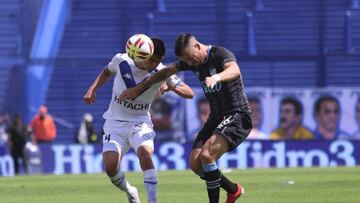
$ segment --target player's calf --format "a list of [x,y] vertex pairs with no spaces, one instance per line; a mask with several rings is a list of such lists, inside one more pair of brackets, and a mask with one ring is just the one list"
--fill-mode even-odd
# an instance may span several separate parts
[[139,199],[136,188],[134,190],[134,187],[129,184],[125,177],[125,174],[119,170],[119,164],[120,158],[119,160],[120,155],[119,153],[112,151],[108,151],[103,153],[103,157],[105,168],[106,173],[113,185],[126,192],[129,197],[130,198],[134,200],[129,202],[140,202]]
[[143,171],[144,177],[144,184],[147,192],[148,202],[151,203],[157,203],[157,190],[158,178],[156,169],[154,167],[152,159],[153,148],[152,148],[148,146],[140,146],[137,151],[137,155],[138,155],[141,167]]

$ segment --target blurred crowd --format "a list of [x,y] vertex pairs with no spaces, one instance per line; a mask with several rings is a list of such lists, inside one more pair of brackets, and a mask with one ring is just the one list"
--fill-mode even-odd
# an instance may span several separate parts
[[[22,174],[30,173],[32,174],[41,173],[41,152],[38,146],[39,143],[51,143],[55,140],[57,133],[56,125],[52,116],[50,115],[46,106],[40,106],[37,113],[28,125],[24,124],[18,113],[11,116],[8,114],[0,115],[0,146],[6,144],[14,163],[14,170],[15,174],[23,173]],[[91,114],[85,113],[81,122],[80,126],[75,133],[75,142],[82,144],[94,143],[98,142],[98,137],[92,124],[93,118]]]
[[[332,96],[322,96],[315,101],[313,115],[316,122],[316,129],[308,129],[303,123],[303,108],[302,103],[295,98],[291,97],[285,97],[281,99],[279,109],[278,127],[269,133],[262,130],[263,110],[262,102],[259,98],[253,97],[248,98],[250,106],[252,110],[251,118],[253,123],[253,128],[248,139],[265,140],[330,140],[337,139],[360,140],[360,98],[355,105],[355,117],[358,127],[356,132],[350,133],[345,129],[341,129],[339,124],[340,120],[340,106],[338,100]],[[6,144],[14,161],[14,170],[16,174],[23,173],[37,173],[41,171],[39,167],[41,164],[41,153],[38,146],[39,143],[51,143],[55,140],[57,133],[56,125],[46,106],[40,106],[37,113],[28,125],[24,124],[18,113],[11,116],[8,114],[0,115],[0,145]],[[201,124],[196,128],[187,133],[181,125],[183,118],[179,112],[179,108],[173,108],[179,105],[176,100],[172,100],[165,97],[154,99],[151,109],[151,113],[152,119],[157,136],[156,141],[160,142],[175,141],[183,143],[188,141],[192,142],[195,138],[210,114],[210,107],[208,101],[203,97],[198,98],[196,103],[197,117],[192,122],[196,120]],[[75,129],[74,143],[84,144],[95,143],[99,143],[99,136],[102,132],[95,129],[93,122],[94,119],[91,113],[85,113],[80,123],[79,127]]]

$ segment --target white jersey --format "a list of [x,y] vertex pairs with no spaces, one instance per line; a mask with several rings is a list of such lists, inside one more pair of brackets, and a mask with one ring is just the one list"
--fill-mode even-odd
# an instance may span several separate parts
[[[151,121],[150,116],[149,109],[155,95],[161,84],[161,82],[153,85],[134,100],[120,100],[119,95],[125,90],[132,87],[141,82],[151,75],[155,73],[159,70],[166,67],[161,63],[150,72],[140,69],[134,64],[133,60],[129,58],[127,54],[122,54],[120,53],[115,55],[110,63],[108,64],[107,69],[111,72],[116,74],[114,80],[112,94],[112,98],[108,110],[104,113],[103,118],[107,120],[132,121]],[[180,79],[177,75],[173,75],[167,79],[167,82],[174,86],[181,84],[182,81]]]

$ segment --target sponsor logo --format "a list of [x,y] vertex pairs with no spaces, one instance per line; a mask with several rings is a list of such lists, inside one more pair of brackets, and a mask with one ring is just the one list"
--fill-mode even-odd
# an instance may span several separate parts
[[126,108],[138,111],[141,110],[139,111],[144,111],[149,109],[150,105],[151,104],[140,104],[132,103],[128,101],[124,100],[120,100],[115,94],[114,98],[114,102],[115,102],[125,107]]
[[132,79],[132,75],[129,73],[127,73],[123,75],[123,77],[128,79]]
[[219,82],[212,88],[206,86],[205,82],[203,81],[201,81],[201,84],[205,94],[213,93],[218,92],[221,90],[222,84]]
[[144,122],[141,122],[134,125],[136,128],[141,128]]

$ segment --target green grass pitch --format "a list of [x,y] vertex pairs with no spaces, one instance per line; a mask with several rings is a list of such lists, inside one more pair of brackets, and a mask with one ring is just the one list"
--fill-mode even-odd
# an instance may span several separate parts
[[[360,202],[360,167],[350,167],[348,168],[341,167],[337,168],[298,168],[276,169],[259,169],[233,170],[225,175],[234,180],[239,181],[245,186],[245,195],[236,202],[258,203],[261,202],[272,203],[312,202],[317,203],[322,202],[326,203],[331,202]],[[112,202],[127,203],[126,195],[113,186],[111,184],[105,174],[82,174],[80,175],[66,175],[56,176],[52,175],[32,176],[4,177],[0,178],[0,202],[5,203],[16,202],[23,203],[35,202],[33,203],[66,202],[72,203],[83,202],[95,203],[102,202]],[[207,196],[204,182],[198,178],[190,171],[165,171],[159,173],[159,196],[158,198],[160,203],[207,203]],[[139,189],[141,201],[146,203],[146,194],[143,185],[143,177],[141,172],[133,172],[126,175],[128,180]],[[221,202],[225,202],[225,192],[221,191]],[[289,185],[289,181],[295,181]]]

